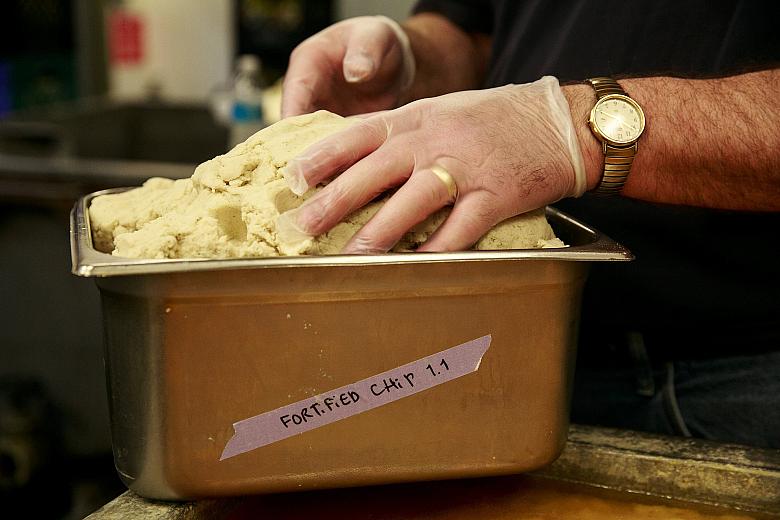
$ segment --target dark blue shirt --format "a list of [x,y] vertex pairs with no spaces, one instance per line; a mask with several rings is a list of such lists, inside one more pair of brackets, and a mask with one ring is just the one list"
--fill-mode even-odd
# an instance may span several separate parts
[[[604,232],[630,248],[638,258],[630,264],[595,265],[584,295],[581,346],[595,355],[609,355],[608,345],[622,342],[627,331],[642,332],[654,361],[754,353],[780,349],[780,214],[740,212],[647,203],[626,198],[598,199],[587,195],[581,198],[562,201],[555,205]],[[776,67],[780,61],[780,31],[772,2],[750,1],[725,2],[648,0],[512,1],[420,0],[414,10],[440,12],[468,32],[481,32],[493,35],[492,54],[485,87],[528,82],[550,74],[566,83],[604,74],[619,77],[663,75],[690,77],[724,76],[752,69]]]

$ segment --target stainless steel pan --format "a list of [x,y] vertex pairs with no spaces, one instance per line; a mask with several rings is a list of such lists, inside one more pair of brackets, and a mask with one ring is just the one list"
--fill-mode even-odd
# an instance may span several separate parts
[[[178,499],[516,473],[534,469],[553,461],[564,446],[582,287],[591,261],[630,261],[631,253],[607,237],[551,207],[546,214],[556,234],[571,247],[555,249],[209,260],[134,260],[103,254],[92,248],[88,214],[89,203],[99,192],[80,199],[72,211],[71,230],[73,274],[95,278],[102,297],[114,453],[117,470],[129,488],[149,498]],[[234,433],[234,423],[364,379],[486,335],[493,340],[475,372],[393,402],[223,460],[219,457]]]

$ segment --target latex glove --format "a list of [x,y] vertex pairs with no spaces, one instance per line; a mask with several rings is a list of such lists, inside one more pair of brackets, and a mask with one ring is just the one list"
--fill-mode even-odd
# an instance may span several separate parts
[[[579,196],[584,192],[586,183],[583,160],[567,102],[555,77],[545,77],[533,83],[457,93],[422,100],[363,119],[351,127],[317,142],[289,164],[283,172],[292,190],[299,194],[343,171],[340,175],[299,207],[280,216],[280,227],[314,237],[326,232],[350,213],[391,188],[400,187],[377,213],[346,245],[344,253],[369,253],[386,252],[411,228],[439,209],[454,202],[454,207],[445,221],[419,251],[449,251],[467,249],[500,221],[570,196]],[[430,169],[435,166],[443,167],[456,182],[459,192],[458,201],[453,201],[447,187]]]
[[400,97],[414,83],[415,63],[408,36],[396,22],[384,16],[365,16],[350,19],[334,24],[304,41],[293,51],[283,85],[282,106],[282,116],[287,117],[322,109],[343,115],[373,112],[398,106]]

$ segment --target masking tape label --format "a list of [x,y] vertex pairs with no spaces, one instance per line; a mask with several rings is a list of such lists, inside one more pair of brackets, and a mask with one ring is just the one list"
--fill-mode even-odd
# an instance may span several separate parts
[[409,396],[476,371],[491,342],[491,336],[487,335],[376,375],[241,421],[234,423],[234,434],[227,443],[221,455],[220,461],[329,424]]

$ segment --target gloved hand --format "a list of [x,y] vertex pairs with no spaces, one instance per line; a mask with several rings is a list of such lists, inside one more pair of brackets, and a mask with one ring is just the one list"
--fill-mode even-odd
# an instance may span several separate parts
[[[344,253],[369,253],[386,252],[413,226],[444,206],[454,202],[454,208],[441,226],[419,250],[424,251],[449,251],[467,249],[500,221],[569,196],[579,196],[584,192],[586,183],[583,159],[567,101],[556,78],[545,77],[533,83],[484,90],[460,92],[421,100],[361,120],[351,127],[317,142],[286,166],[284,174],[292,190],[297,194],[344,171],[301,206],[280,216],[279,228],[296,230],[312,237],[326,232],[346,216],[387,190],[400,186],[379,211],[347,244]],[[442,178],[442,171],[453,180],[459,193],[456,201]]]
[[282,116],[287,117],[322,109],[343,115],[373,112],[398,106],[400,97],[414,82],[415,62],[407,35],[397,23],[385,16],[365,16],[345,20],[325,29],[304,41],[293,51],[283,85],[282,106]]

